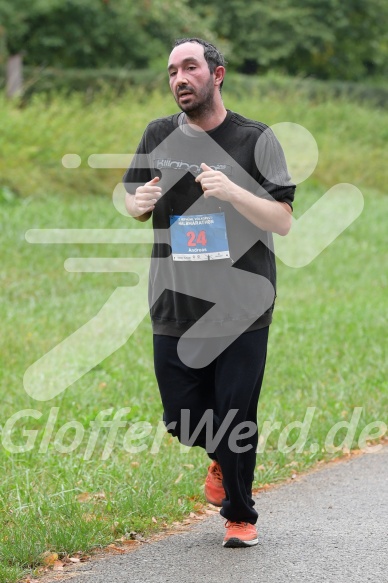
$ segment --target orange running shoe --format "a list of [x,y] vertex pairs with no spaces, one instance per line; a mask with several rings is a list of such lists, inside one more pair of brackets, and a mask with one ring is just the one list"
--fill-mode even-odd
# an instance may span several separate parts
[[222,501],[226,496],[225,491],[223,487],[222,482],[223,477],[220,465],[217,461],[213,461],[208,468],[208,473],[205,482],[204,491],[206,500],[210,503],[216,506],[222,506]]
[[223,547],[243,547],[252,546],[258,544],[257,532],[256,527],[252,524],[245,522],[241,522],[239,521],[235,522],[227,520],[225,524],[227,531],[223,541]]

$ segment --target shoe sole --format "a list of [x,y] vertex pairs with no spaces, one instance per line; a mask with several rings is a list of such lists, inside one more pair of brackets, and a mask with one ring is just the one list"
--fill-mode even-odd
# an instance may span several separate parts
[[210,499],[205,496],[206,501],[214,506],[218,507],[222,507],[222,501],[215,501]]
[[231,548],[246,547],[253,546],[259,543],[257,538],[255,539],[244,541],[240,539],[235,537],[231,537],[231,538],[227,540],[222,543],[224,547]]

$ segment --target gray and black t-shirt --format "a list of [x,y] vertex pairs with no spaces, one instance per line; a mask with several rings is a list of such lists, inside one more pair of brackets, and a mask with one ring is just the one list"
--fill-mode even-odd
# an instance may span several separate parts
[[[205,132],[181,122],[184,114],[177,114],[152,121],[146,128],[131,165],[124,176],[125,189],[133,195],[137,187],[159,175],[163,195],[156,204],[152,217],[155,236],[149,278],[149,304],[154,334],[180,336],[191,328],[191,335],[201,337],[234,335],[271,324],[276,288],[276,271],[272,233],[259,229],[243,216],[229,203],[214,197],[204,198],[201,186],[195,179],[201,171],[200,164],[204,162],[213,169],[221,171],[233,182],[257,196],[288,203],[292,208],[295,186],[290,181],[283,152],[272,131],[264,124],[247,118],[228,110],[225,120],[213,130]],[[230,258],[202,261],[174,261],[171,254],[170,216],[201,215],[211,216],[215,213],[224,213]]]

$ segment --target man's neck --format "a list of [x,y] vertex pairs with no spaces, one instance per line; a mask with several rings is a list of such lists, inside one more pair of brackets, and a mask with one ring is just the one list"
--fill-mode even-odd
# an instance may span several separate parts
[[216,128],[218,126],[224,121],[227,114],[227,111],[223,104],[215,110],[205,112],[197,116],[188,114],[184,114],[185,116],[185,122],[193,125],[200,128],[205,131],[209,131]]

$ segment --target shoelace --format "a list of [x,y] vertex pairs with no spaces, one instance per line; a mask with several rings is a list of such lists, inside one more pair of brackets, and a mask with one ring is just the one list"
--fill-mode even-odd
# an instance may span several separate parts
[[247,524],[246,522],[238,521],[236,522],[228,521],[225,523],[225,527],[227,528],[231,527],[235,528],[239,528],[243,529],[245,528]]
[[212,469],[212,473],[214,478],[220,482],[222,485],[222,478],[223,480],[222,472],[219,466],[214,466]]

